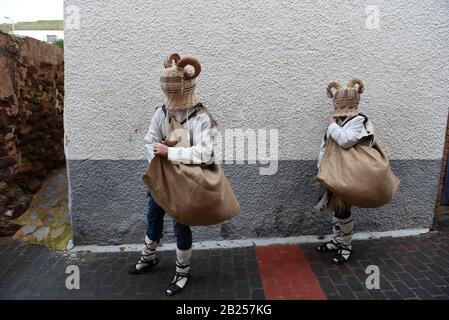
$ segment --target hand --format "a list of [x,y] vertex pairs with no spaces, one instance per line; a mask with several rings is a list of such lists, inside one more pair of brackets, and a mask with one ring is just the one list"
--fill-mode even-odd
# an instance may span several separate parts
[[336,123],[336,119],[335,118],[331,116],[331,117],[328,118],[328,125],[333,124],[331,123]]
[[155,155],[158,155],[163,157],[167,157],[168,155],[168,147],[165,145],[161,143],[156,143],[154,144],[153,145],[153,151]]

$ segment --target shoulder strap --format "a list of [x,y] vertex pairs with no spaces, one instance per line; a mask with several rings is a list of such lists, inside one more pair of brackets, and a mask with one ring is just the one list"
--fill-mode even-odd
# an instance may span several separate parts
[[[201,110],[205,109],[205,107],[200,103],[193,108],[195,109],[187,118],[180,122],[181,125],[185,124],[187,121],[195,117]],[[166,115],[167,117],[167,109],[165,105],[161,105],[163,106],[161,107],[165,117]]]
[[201,103],[199,103],[193,108],[195,109],[191,114],[187,116],[187,118],[181,121],[180,124],[183,125],[189,120],[195,117],[201,111],[205,108]]
[[365,115],[361,113],[359,113],[359,116],[361,116],[365,118],[364,123],[365,125],[368,120],[368,117]]
[[341,126],[343,127],[349,122],[353,119],[357,117],[357,116],[361,116],[364,117],[364,123],[365,125],[368,120],[368,117],[365,115],[361,113],[360,113],[356,116],[354,116],[346,120],[344,124]]
[[[165,105],[162,105],[161,108],[163,112],[165,119],[167,116],[167,109]],[[168,119],[168,120],[171,125],[171,118]]]
[[[369,135],[364,137],[359,141],[369,141],[370,146],[372,146],[373,145],[375,141],[374,138],[374,134],[369,134]],[[368,117],[365,115],[361,113],[358,114],[360,115],[357,115],[360,116],[364,117],[364,124],[366,130],[366,124],[368,120]],[[348,122],[356,117],[358,117],[357,116],[353,116],[355,117],[351,117],[348,121],[347,120],[343,126],[347,124]]]

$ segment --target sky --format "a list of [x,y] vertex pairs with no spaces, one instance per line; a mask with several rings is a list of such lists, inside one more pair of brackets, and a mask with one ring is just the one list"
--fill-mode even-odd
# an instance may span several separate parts
[[3,17],[6,16],[12,18],[15,22],[43,20],[63,20],[63,0],[0,0],[0,23],[5,23],[9,22]]

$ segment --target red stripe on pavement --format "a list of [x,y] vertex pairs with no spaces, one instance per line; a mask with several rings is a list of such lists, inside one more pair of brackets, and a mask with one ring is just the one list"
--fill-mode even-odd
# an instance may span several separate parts
[[266,299],[310,300],[328,300],[320,286],[311,267],[305,257],[299,245],[273,245],[271,246],[256,246],[256,252],[264,288]]

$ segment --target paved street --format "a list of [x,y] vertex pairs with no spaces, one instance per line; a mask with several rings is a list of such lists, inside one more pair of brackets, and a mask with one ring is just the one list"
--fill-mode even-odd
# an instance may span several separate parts
[[[344,266],[333,266],[330,262],[332,255],[316,253],[312,244],[300,245],[284,245],[195,251],[192,260],[192,282],[181,295],[169,298],[164,295],[164,290],[174,271],[174,251],[160,252],[161,263],[154,272],[138,276],[127,275],[127,268],[138,258],[138,253],[76,253],[59,252],[41,246],[25,244],[6,238],[0,239],[0,299],[323,299],[449,299],[449,219],[443,218],[437,231],[424,236],[361,241],[354,242],[354,255],[350,263]],[[78,265],[80,270],[80,290],[68,290],[65,285],[67,276],[65,272],[67,265]],[[380,289],[368,290],[365,285],[366,276],[365,270],[368,265],[377,265],[380,271]]]

